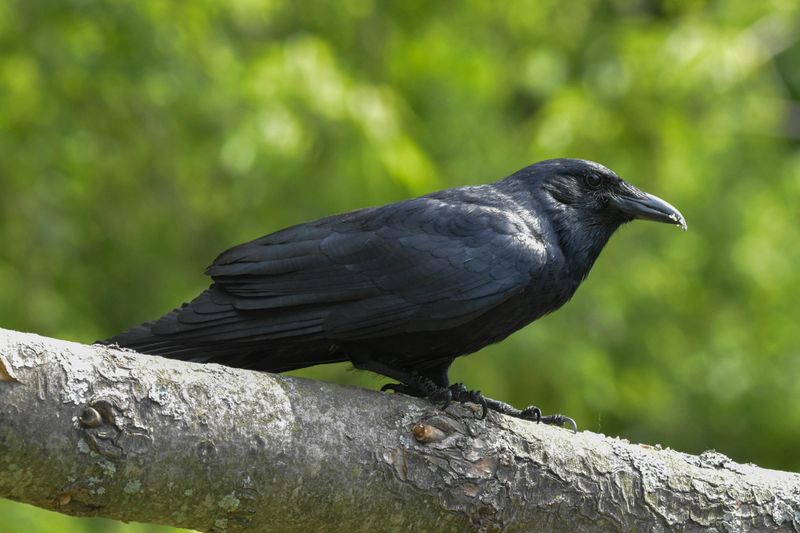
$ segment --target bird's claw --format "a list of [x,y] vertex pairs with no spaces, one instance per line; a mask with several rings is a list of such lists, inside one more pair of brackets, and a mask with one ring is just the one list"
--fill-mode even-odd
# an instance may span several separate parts
[[567,424],[569,424],[573,432],[577,434],[577,424],[572,418],[559,414],[543,416],[540,409],[535,406],[530,406],[520,411],[518,418],[544,424],[562,427]]
[[538,407],[534,406],[529,406],[521,411],[519,418],[532,421],[539,423],[542,419],[542,415],[541,411]]
[[427,395],[430,400],[435,403],[442,403],[442,409],[444,410],[449,406],[451,402],[457,402],[463,404],[468,402],[480,405],[482,409],[481,420],[486,417],[488,410],[486,400],[480,391],[470,390],[465,387],[462,383],[456,383],[446,388],[442,388],[432,391]]
[[565,424],[570,424],[573,433],[577,433],[577,425],[575,421],[571,418],[567,416],[559,414],[554,414],[556,415],[541,416],[538,422],[550,425],[555,425],[563,428]]
[[427,397],[434,403],[442,403],[442,410],[446,410],[452,400],[454,400],[453,394],[450,388],[442,388],[431,392]]
[[381,392],[385,392],[390,391],[394,393],[399,393],[415,397],[420,397],[425,396],[421,392],[414,388],[409,386],[398,383],[387,383],[382,386],[380,390]]
[[485,418],[488,412],[488,408],[486,400],[480,391],[467,389],[463,383],[457,383],[450,386],[449,389],[451,392],[453,401],[457,401],[462,404],[469,402],[481,406],[482,409],[481,420]]
[[397,383],[385,383],[380,389],[381,392],[391,391],[392,392],[399,392],[406,387],[402,385]]

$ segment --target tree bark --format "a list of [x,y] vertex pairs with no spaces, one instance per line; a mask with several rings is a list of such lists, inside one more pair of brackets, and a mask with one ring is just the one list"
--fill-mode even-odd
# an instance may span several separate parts
[[714,451],[695,456],[584,432],[577,433],[491,414],[483,421],[471,406],[451,406],[445,411],[423,400],[271,374],[175,361],[102,347],[84,345],[0,329],[0,496],[68,514],[161,523],[207,531],[690,531],[800,531],[800,475],[738,464]]

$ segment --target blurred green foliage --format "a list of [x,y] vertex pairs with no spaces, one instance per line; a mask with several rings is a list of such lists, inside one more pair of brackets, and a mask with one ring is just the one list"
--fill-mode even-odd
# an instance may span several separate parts
[[[738,460],[800,471],[800,326],[800,223],[800,3],[790,0],[708,2],[703,0],[447,2],[345,0],[306,3],[281,0],[177,1],[7,0],[0,7],[0,326],[88,343],[162,314],[207,286],[201,270],[224,248],[295,223],[345,210],[397,200],[444,187],[493,181],[539,159],[567,156],[595,159],[682,209],[690,225],[686,235],[666,226],[638,223],[622,229],[605,250],[589,278],[569,305],[505,341],[454,364],[453,377],[491,396],[573,415],[583,428],[695,453],[712,447]],[[146,531],[140,526],[72,519],[3,501],[3,531]],[[376,388],[381,380],[337,365],[303,371],[303,375]]]

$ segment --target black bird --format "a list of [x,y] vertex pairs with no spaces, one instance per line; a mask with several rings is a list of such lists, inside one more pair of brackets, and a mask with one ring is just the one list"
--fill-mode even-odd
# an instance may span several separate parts
[[599,163],[577,159],[554,159],[533,164],[493,184],[454,188],[387,205],[358,210],[287,228],[222,252],[206,271],[214,283],[196,298],[160,318],[101,342],[172,358],[277,372],[325,363],[350,361],[356,368],[376,372],[400,382],[383,388],[441,401],[473,402],[508,415],[561,425],[572,420],[559,414],[543,417],[537,407],[520,410],[448,381],[448,369],[454,359],[496,342],[566,303],[583,281],[609,238],[620,225],[637,218],[674,224],[686,229],[685,219],[673,206],[636,188]]

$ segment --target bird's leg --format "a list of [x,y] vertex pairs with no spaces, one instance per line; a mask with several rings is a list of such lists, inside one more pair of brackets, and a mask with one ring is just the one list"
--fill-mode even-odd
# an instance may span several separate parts
[[427,398],[435,402],[443,402],[446,408],[451,400],[451,394],[448,388],[439,386],[430,378],[376,361],[368,360],[351,360],[354,366],[359,369],[374,372],[396,380],[400,382],[387,384],[381,387],[381,391],[389,390],[417,397]]
[[469,390],[461,383],[454,384],[447,387],[442,387],[426,377],[412,374],[410,380],[406,382],[415,381],[414,385],[398,384],[390,383],[381,387],[381,391],[387,391],[389,390],[417,397],[423,397],[435,402],[443,402],[443,410],[447,407],[451,401],[462,403],[470,402],[482,406],[482,414],[481,419],[485,418],[487,410],[483,395],[479,391]]
[[470,390],[462,383],[456,383],[446,387],[442,387],[427,377],[375,361],[354,361],[353,365],[357,368],[378,373],[399,381],[401,383],[390,383],[381,387],[381,391],[389,390],[417,397],[423,397],[435,402],[443,402],[442,409],[446,409],[451,401],[462,403],[470,402],[482,406],[481,420],[485,417],[489,409],[513,417],[545,424],[561,426],[568,424],[572,426],[573,431],[577,433],[577,425],[572,418],[560,414],[543,416],[539,408],[534,406],[520,410],[504,402],[485,397],[480,391]]
[[442,386],[429,377],[397,368],[380,362],[369,360],[364,361],[352,360],[353,364],[357,368],[374,372],[395,379],[400,382],[387,384],[381,387],[381,391],[391,390],[412,396],[426,398],[433,402],[442,404],[442,409],[446,409],[453,400],[461,403],[470,402],[481,405],[483,409],[482,418],[486,415],[487,409],[483,401],[483,397],[479,391],[471,391],[466,389],[463,384],[456,384],[448,386]]

